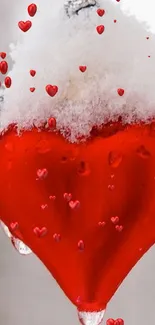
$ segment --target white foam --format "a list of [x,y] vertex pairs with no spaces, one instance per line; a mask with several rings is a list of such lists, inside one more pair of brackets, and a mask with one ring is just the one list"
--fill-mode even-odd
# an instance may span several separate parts
[[[148,32],[149,28],[144,22],[140,23],[132,16],[125,16],[120,9],[120,4],[113,0],[99,0],[100,7],[105,9],[106,13],[102,18],[97,15],[95,8],[81,11],[79,15],[69,19],[65,14],[63,6],[65,0],[37,0],[38,12],[33,19],[33,26],[27,33],[23,33],[17,28],[18,45],[11,47],[11,56],[14,63],[13,69],[9,74],[12,79],[12,87],[4,92],[5,99],[1,115],[1,130],[6,128],[8,124],[14,122],[18,123],[19,128],[24,127],[28,128],[32,126],[34,121],[38,123],[52,116],[56,118],[58,129],[70,127],[71,131],[70,141],[74,141],[78,134],[88,135],[94,124],[101,125],[107,118],[112,119],[119,115],[126,114],[126,120],[130,122],[136,117],[144,121],[155,114],[155,36]],[[46,94],[45,88],[47,84],[57,85],[59,90],[56,96],[52,98]],[[96,31],[96,25],[104,24],[105,32],[100,36]],[[121,98],[117,93],[117,88],[123,88],[126,93]],[[79,70],[79,65],[87,65],[87,71],[83,74]],[[29,73],[30,68],[38,71],[33,79]],[[29,90],[30,87],[36,87],[36,91],[32,94]],[[150,35],[149,41],[145,38]],[[118,20],[114,24],[114,19]]]

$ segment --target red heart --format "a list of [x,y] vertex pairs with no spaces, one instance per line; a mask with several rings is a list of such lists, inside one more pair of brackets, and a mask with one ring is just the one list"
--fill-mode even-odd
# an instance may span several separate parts
[[98,33],[98,34],[102,34],[103,33],[105,29],[104,25],[100,25],[96,27],[96,29]]
[[106,325],[124,325],[124,320],[120,318],[115,320],[113,319],[109,319],[106,321]]
[[30,92],[34,92],[35,91],[35,87],[31,87],[30,90]]
[[80,202],[77,200],[73,201],[73,200],[69,202],[69,205],[71,209],[75,209],[80,207]]
[[64,199],[69,202],[69,200],[70,202],[72,198],[72,194],[70,193],[64,193]]
[[105,10],[103,9],[99,9],[101,8],[97,9],[97,14],[101,17],[105,14]]
[[119,96],[123,96],[124,94],[124,89],[120,88],[117,90]]
[[10,88],[12,83],[12,81],[10,77],[8,77],[10,76],[6,77],[4,81],[6,88]]
[[36,4],[31,4],[29,5],[27,11],[28,9],[28,13],[31,17],[35,16],[36,12],[37,12],[37,8]]
[[8,63],[5,61],[1,61],[0,66],[0,70],[2,74],[6,74],[8,70]]
[[47,228],[46,227],[38,228],[40,227],[35,227],[33,230],[34,234],[39,237],[42,237],[46,235],[47,233]]
[[87,67],[85,66],[79,66],[79,70],[84,73],[86,71]]
[[0,56],[3,60],[4,58],[5,60],[6,54],[5,52],[1,52],[0,55]]
[[46,93],[47,92],[49,96],[54,97],[58,91],[58,87],[54,85],[55,86],[49,85],[47,85],[45,89],[46,89]]
[[111,220],[113,224],[117,224],[119,221],[119,217],[117,216],[113,217],[112,216]]
[[[91,138],[85,143],[74,144],[68,142],[60,135],[47,129],[23,131],[19,136],[14,126],[1,136],[0,147],[1,156],[0,163],[0,202],[0,213],[2,221],[9,227],[12,222],[18,222],[19,227],[15,235],[28,246],[42,261],[53,275],[66,294],[79,310],[96,311],[104,308],[128,273],[135,264],[154,243],[155,239],[155,176],[154,172],[155,160],[155,125],[153,124],[124,126],[120,123],[112,123],[103,126],[102,130],[92,129]],[[77,209],[72,209],[64,198],[64,193],[71,193],[73,202],[77,199],[80,203]],[[89,173],[78,173],[81,162],[85,162],[85,166],[89,169]],[[119,224],[115,226],[110,220],[115,216],[119,216]],[[46,209],[41,209],[41,204],[47,204]]]
[[50,129],[55,129],[56,127],[56,119],[52,117],[48,119],[48,125]]
[[30,74],[33,78],[36,74],[36,71],[34,70],[30,70]]
[[19,226],[18,222],[14,222],[13,224],[13,221],[10,225],[10,229],[13,231],[17,230]]
[[32,24],[32,22],[30,21],[23,22],[25,21],[19,21],[18,23],[18,27],[24,32],[26,32],[31,28]]

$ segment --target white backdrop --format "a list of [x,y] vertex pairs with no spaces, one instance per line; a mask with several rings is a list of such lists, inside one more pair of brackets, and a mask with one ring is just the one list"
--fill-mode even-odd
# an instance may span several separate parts
[[[49,325],[53,324],[56,325],[65,324],[69,325],[78,324],[75,308],[68,300],[52,278],[49,273],[36,257],[32,255],[25,257],[19,255],[14,249],[4,234],[0,230],[0,325]],[[121,317],[125,319],[125,325],[151,325],[155,324],[155,314],[154,310],[155,298],[155,248],[152,248],[133,270],[129,275],[115,295],[108,307],[105,319]],[[19,7],[24,7],[30,2],[26,0],[0,0],[0,51],[8,51],[8,44],[15,39],[14,30],[10,27],[14,21],[14,12],[17,11],[16,18],[21,20]],[[123,7],[131,10],[141,19],[149,21],[152,30],[155,32],[155,25],[154,12],[155,4],[154,0],[121,0]]]

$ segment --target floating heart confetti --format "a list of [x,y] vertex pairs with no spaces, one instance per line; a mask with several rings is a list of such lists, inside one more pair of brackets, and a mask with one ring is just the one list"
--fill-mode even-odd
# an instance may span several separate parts
[[0,55],[0,56],[3,60],[4,58],[5,60],[6,54],[5,52],[1,52]]
[[51,129],[55,129],[56,127],[56,119],[52,117],[48,119],[48,127]]
[[33,78],[36,74],[36,71],[34,70],[30,70],[30,74]]
[[100,35],[104,32],[105,28],[104,25],[100,25],[96,27],[96,29],[99,35],[100,33]]
[[111,218],[111,222],[114,224],[117,224],[119,222],[119,218],[120,217],[116,216]]
[[80,207],[80,202],[77,200],[73,201],[72,199],[69,203],[69,205],[71,209],[75,209]]
[[117,92],[119,96],[123,96],[125,91],[123,90],[125,89],[119,88],[118,88]]
[[58,90],[58,87],[54,85],[55,86],[49,85],[47,85],[45,89],[46,89],[46,93],[47,92],[49,96],[53,97],[57,94]]
[[30,92],[34,92],[35,91],[35,87],[31,87],[30,90]]
[[12,81],[10,77],[8,76],[7,76],[4,81],[6,88],[10,88],[12,83]]
[[33,230],[34,234],[40,238],[45,236],[47,233],[47,228],[46,227],[38,228],[40,227],[35,227]]
[[64,198],[67,202],[71,201],[72,197],[72,194],[70,193],[64,193],[63,198],[64,196]]
[[87,67],[85,66],[79,66],[79,70],[84,73],[86,71]]
[[37,8],[36,4],[32,3],[34,4],[30,4],[27,9],[28,10],[28,14],[32,17],[35,16],[36,12],[37,12]]
[[0,66],[0,70],[2,74],[6,74],[8,70],[8,63],[5,61],[1,61]]
[[122,225],[118,226],[120,225],[116,225],[115,228],[118,232],[122,232],[123,228],[123,226]]
[[46,168],[42,168],[44,169],[39,169],[37,170],[37,174],[38,178],[42,180],[46,178],[48,174],[48,172]]
[[104,227],[106,224],[107,223],[103,221],[99,221],[98,224],[100,227]]
[[114,23],[118,22],[116,21],[118,20],[114,19]]
[[61,235],[56,233],[53,235],[53,239],[57,242],[59,242],[61,239]]
[[23,22],[25,21],[20,21],[18,22],[18,26],[23,32],[27,32],[31,27],[32,26],[32,22],[28,20],[28,21]]
[[50,194],[49,199],[54,201],[56,198],[56,196],[55,195],[51,195]]
[[78,243],[78,249],[81,251],[83,251],[85,247],[83,240],[80,240]]
[[101,17],[105,14],[105,10],[100,8],[98,9],[97,10],[97,14]]
[[19,226],[18,222],[14,222],[13,224],[13,221],[10,225],[10,229],[13,231],[17,230]]

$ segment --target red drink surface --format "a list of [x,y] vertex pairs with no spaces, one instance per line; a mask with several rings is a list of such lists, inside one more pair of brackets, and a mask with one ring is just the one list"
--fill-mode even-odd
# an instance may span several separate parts
[[[35,127],[30,131],[25,131],[18,135],[15,128],[11,128],[1,137],[0,144],[1,157],[0,162],[0,213],[2,221],[8,226],[11,232],[31,248],[53,275],[67,296],[80,310],[93,311],[104,309],[122,281],[135,264],[154,243],[155,234],[155,138],[154,123],[147,124],[122,126],[119,122],[105,125],[100,132],[93,130],[91,138],[84,143],[71,144],[60,135],[43,129],[39,133]],[[15,227],[14,231],[9,227],[14,221],[18,223],[19,227]],[[71,194],[71,198],[65,194]]]

